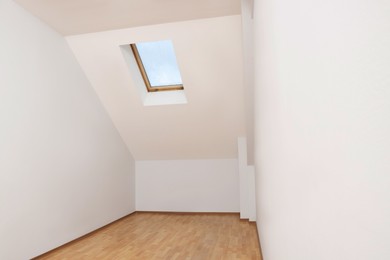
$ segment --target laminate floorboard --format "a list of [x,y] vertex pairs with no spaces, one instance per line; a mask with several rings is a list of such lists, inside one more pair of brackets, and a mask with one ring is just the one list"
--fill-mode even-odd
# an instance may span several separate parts
[[261,260],[255,224],[240,220],[238,214],[231,213],[224,214],[202,213],[189,214],[185,213],[159,213],[137,212],[93,233],[36,258],[40,260],[52,259],[71,260],[107,259],[114,260],[118,259],[145,260],[163,259],[170,260],[209,260],[227,260],[246,259]]

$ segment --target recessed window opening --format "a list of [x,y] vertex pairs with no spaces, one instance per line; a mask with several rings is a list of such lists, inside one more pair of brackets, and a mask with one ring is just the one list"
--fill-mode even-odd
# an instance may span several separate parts
[[173,46],[172,42],[169,39],[164,41],[146,42],[130,44],[131,49],[132,49],[134,56],[148,92],[182,90],[184,89]]

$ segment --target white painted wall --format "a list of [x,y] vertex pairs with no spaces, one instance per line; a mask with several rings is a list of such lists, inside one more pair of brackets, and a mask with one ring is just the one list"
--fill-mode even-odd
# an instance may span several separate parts
[[171,160],[149,161],[136,161],[136,209],[139,211],[163,211],[186,212],[239,212],[239,198],[238,165],[237,159],[217,159],[213,160]]
[[247,139],[244,137],[238,137],[237,145],[238,147],[238,155],[239,183],[240,205],[240,218],[243,219],[249,219],[249,183],[249,177],[247,167],[248,169],[247,158]]
[[255,23],[256,127],[256,161],[258,196],[258,224],[265,260],[365,260],[369,259],[382,260],[390,259],[390,49],[390,2],[378,0],[299,0],[295,1],[281,0],[260,0],[255,3]]
[[249,166],[247,162],[247,141],[246,137],[238,137],[238,160],[239,178],[240,210],[240,219],[249,219],[249,221],[256,221],[256,198],[255,175],[254,165]]
[[249,165],[254,165],[254,96],[254,35],[253,31],[254,29],[253,16],[253,12],[254,0],[241,0],[241,10],[242,32],[242,44],[243,48],[242,52],[243,58],[244,89],[245,101],[245,119],[246,127],[247,149],[247,160]]
[[134,162],[130,153],[118,134],[63,38],[41,22],[9,0],[0,0],[0,179],[0,259],[13,260],[29,259],[102,226],[134,211]]
[[255,167],[252,165],[248,165],[247,167],[248,181],[248,197],[249,221],[256,221],[257,218],[256,213],[257,215],[256,202],[256,182]]

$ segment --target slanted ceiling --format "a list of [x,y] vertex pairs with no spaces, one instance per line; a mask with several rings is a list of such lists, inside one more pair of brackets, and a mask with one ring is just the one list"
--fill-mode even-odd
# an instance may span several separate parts
[[240,0],[138,0],[15,0],[15,1],[50,25],[56,30],[64,35],[71,35],[125,28],[147,25],[189,20],[216,17],[240,14]]
[[[243,86],[243,67],[241,29],[240,0],[192,0],[188,1],[174,0],[163,1],[149,0],[142,1],[102,0],[71,0],[63,1],[41,0],[15,0],[65,36],[86,75],[102,102],[116,127],[136,160],[237,158],[237,137],[245,134],[245,120]],[[158,40],[172,40],[174,45],[188,103],[179,105],[153,106],[144,106],[142,102],[119,46],[136,42]]]
[[[241,31],[241,16],[236,16],[223,17],[149,26],[72,36],[66,38],[75,55],[127,145],[137,160],[168,159],[233,158],[237,158],[237,137],[245,134],[242,58]],[[179,105],[151,106],[144,106],[122,54],[119,46],[135,42],[163,40],[170,39],[174,45],[188,103]]]

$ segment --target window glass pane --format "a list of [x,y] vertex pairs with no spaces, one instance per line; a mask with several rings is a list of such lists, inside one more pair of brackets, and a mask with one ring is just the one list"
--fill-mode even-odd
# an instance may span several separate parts
[[150,83],[151,87],[158,87],[172,85],[181,85],[182,83],[181,76],[178,68],[172,42],[168,40],[166,41],[151,42],[137,43],[136,45],[147,75]]

